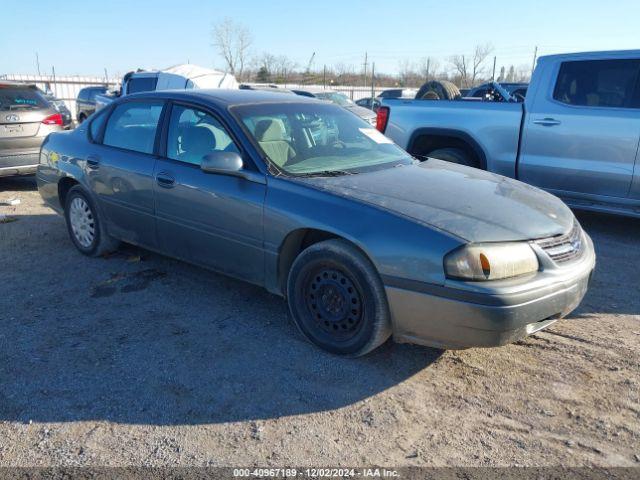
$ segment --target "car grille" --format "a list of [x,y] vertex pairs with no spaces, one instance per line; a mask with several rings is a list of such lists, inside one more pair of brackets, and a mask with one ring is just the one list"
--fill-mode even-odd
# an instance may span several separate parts
[[577,258],[581,255],[584,249],[583,239],[581,229],[577,221],[569,233],[535,241],[535,243],[545,251],[553,261],[560,264],[568,262]]

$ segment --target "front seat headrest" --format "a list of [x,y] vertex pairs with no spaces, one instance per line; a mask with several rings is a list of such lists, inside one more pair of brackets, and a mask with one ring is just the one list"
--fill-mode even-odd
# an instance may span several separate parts
[[280,141],[285,140],[286,133],[283,121],[279,119],[267,119],[259,121],[256,125],[255,132],[256,137],[259,142]]
[[205,127],[199,126],[189,126],[182,131],[181,140],[182,159],[191,163],[199,163],[204,156],[215,150],[216,144],[215,136],[212,131]]

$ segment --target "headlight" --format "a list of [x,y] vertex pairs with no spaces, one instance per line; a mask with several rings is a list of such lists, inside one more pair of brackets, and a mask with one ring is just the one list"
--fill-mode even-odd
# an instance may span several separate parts
[[453,251],[445,256],[444,265],[447,277],[466,280],[478,281],[495,280],[509,278],[537,271],[540,267],[535,253],[527,243],[520,242],[514,243],[476,244],[469,244]]

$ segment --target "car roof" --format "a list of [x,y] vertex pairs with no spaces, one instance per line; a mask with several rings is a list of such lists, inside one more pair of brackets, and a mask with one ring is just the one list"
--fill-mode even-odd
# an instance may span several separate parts
[[192,89],[190,90],[167,90],[151,92],[144,92],[128,95],[122,98],[149,98],[185,100],[204,100],[218,105],[228,107],[236,105],[270,103],[325,103],[311,97],[307,97],[277,92],[262,90],[236,89]]
[[0,80],[0,86],[8,87],[12,86],[15,87],[24,87],[37,88],[36,84],[34,83],[25,82],[8,80]]
[[640,50],[619,50],[615,51],[596,51],[572,53],[557,54],[551,55],[541,56],[538,60],[539,63],[556,60],[598,60],[617,59],[636,58],[640,58]]

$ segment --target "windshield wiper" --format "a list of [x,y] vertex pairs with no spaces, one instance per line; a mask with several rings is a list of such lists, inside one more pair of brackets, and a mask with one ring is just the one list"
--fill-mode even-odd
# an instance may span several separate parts
[[356,173],[343,170],[322,170],[324,171],[310,172],[301,174],[297,176],[304,177],[334,177],[346,175],[353,175]]

